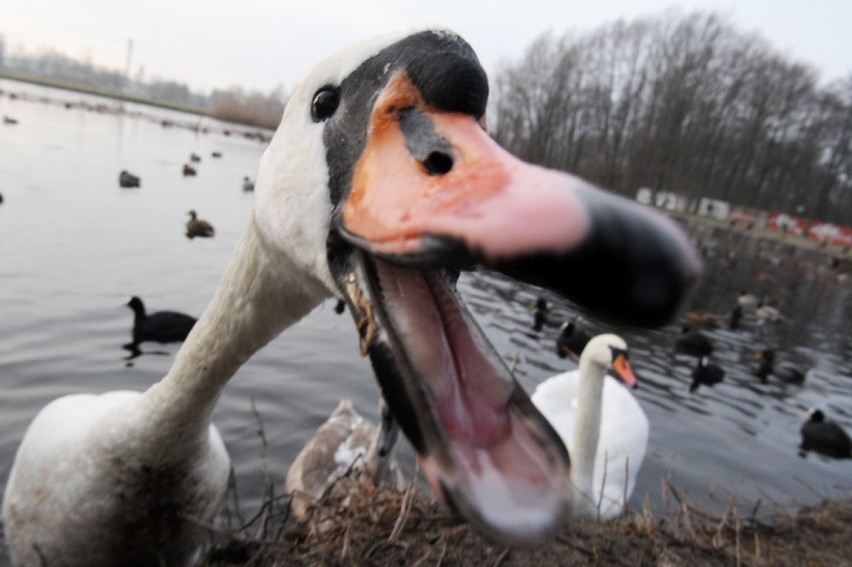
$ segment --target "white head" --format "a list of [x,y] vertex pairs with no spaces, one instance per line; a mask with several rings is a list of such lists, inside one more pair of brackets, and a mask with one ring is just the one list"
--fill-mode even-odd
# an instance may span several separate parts
[[337,288],[329,271],[326,244],[331,228],[333,203],[330,196],[328,150],[324,140],[325,122],[312,119],[312,106],[316,94],[324,86],[339,85],[363,62],[403,36],[397,34],[376,37],[333,53],[317,65],[296,89],[287,103],[280,125],[261,159],[255,185],[253,217],[264,239],[309,273],[318,277],[331,293],[337,294]]
[[612,370],[616,377],[633,389],[637,384],[636,379],[628,358],[628,349],[626,341],[616,334],[601,334],[592,338],[586,346],[581,355],[580,363],[592,365],[600,369],[601,377],[609,370]]

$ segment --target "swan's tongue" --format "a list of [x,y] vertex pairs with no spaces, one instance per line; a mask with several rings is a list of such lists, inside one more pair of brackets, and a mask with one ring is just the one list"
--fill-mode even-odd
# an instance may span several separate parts
[[352,257],[345,291],[360,329],[363,351],[368,351],[389,407],[415,448],[433,489],[485,534],[507,543],[530,543],[552,532],[564,518],[570,496],[568,454],[556,433],[533,406],[460,301],[450,277],[442,271],[427,271],[398,267],[374,259],[359,251]]

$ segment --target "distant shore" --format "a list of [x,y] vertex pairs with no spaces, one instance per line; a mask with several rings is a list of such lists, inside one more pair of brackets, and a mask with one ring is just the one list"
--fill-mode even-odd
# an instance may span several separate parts
[[209,110],[202,108],[155,100],[110,89],[100,88],[49,78],[0,70],[0,79],[6,79],[77,92],[135,103],[211,117]]
[[173,119],[165,119],[152,113],[129,110],[122,107],[114,107],[103,104],[88,104],[84,102],[70,102],[52,98],[32,96],[27,93],[6,92],[6,95],[45,104],[63,104],[68,108],[81,108],[87,111],[127,114],[132,114],[160,123],[164,127],[184,128],[204,133],[214,133],[226,136],[238,136],[257,141],[264,144],[269,142],[274,130],[260,126],[233,121],[212,114],[202,109],[167,103],[127,95],[110,90],[91,88],[86,86],[69,84],[53,80],[43,80],[37,77],[21,78],[13,74],[0,71],[0,79],[6,79],[22,83],[54,88],[72,92],[103,97],[118,101],[134,103],[144,106],[187,113],[192,116],[213,120],[222,124],[205,124],[198,119],[177,120]]

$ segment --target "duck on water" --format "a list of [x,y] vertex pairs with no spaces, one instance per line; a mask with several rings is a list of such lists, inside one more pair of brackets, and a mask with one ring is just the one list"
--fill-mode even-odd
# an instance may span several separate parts
[[[458,270],[480,265],[566,296],[596,316],[630,325],[659,327],[675,316],[701,269],[684,233],[662,215],[596,188],[574,176],[523,163],[498,146],[483,129],[488,87],[485,73],[469,45],[451,31],[425,31],[373,39],[337,53],[320,63],[296,89],[258,168],[252,214],[214,296],[185,341],[165,377],[145,391],[66,396],[51,403],[38,414],[24,436],[11,469],[3,503],[5,535],[14,565],[185,565],[193,561],[204,533],[195,519],[213,519],[224,497],[231,462],[211,416],[223,388],[247,358],[330,296],[344,297],[392,415],[412,444],[432,489],[483,535],[501,543],[532,545],[557,529],[571,510],[570,462],[564,444],[521,389],[456,292]],[[620,238],[607,236],[617,226]]]

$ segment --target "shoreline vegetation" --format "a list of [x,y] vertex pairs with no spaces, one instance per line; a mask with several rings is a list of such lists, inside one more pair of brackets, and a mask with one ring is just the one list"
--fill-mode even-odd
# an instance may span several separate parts
[[6,70],[0,70],[0,79],[4,79],[85,94],[103,97],[124,102],[134,103],[163,109],[178,111],[244,126],[261,128],[267,130],[274,130],[280,121],[285,104],[271,102],[266,98],[256,95],[240,97],[230,93],[220,94],[210,108],[155,99],[105,87],[98,87],[25,73]]
[[[126,102],[149,107],[184,112],[199,119],[181,121],[159,117],[153,114],[137,111],[130,111],[119,105],[75,103],[48,97],[34,96],[27,93],[0,90],[0,95],[45,104],[63,104],[67,108],[81,108],[88,111],[131,115],[158,122],[164,127],[173,127],[184,128],[203,133],[212,133],[227,136],[236,135],[265,144],[270,141],[277,124],[271,127],[254,125],[248,122],[231,119],[226,116],[218,116],[204,109],[165,102],[155,101],[146,98],[130,95],[107,89],[95,88],[84,85],[66,83],[62,81],[35,77],[24,77],[4,71],[0,71],[0,78],[25,84],[31,84],[110,99],[121,103]],[[202,124],[204,118],[219,121],[222,125]]]
[[728,565],[747,566],[804,565],[852,565],[852,500],[824,500],[821,504],[791,513],[779,512],[769,520],[741,517],[732,504],[720,517],[700,510],[663,479],[662,492],[668,512],[663,518],[654,518],[646,501],[645,510],[626,510],[621,517],[604,523],[570,521],[553,537],[528,548],[510,548],[485,541],[448,508],[425,496],[414,482],[403,492],[377,488],[365,480],[344,476],[339,482],[345,483],[347,490],[328,490],[327,495],[310,510],[307,522],[299,525],[289,518],[289,497],[270,495],[256,516],[247,521],[232,514],[228,517],[231,526],[205,525],[210,534],[210,545],[195,566],[350,565],[356,566],[425,565],[475,565],[508,566],[551,565],[649,565],[672,566]]
[[160,108],[185,112],[197,115],[212,117],[209,110],[199,107],[164,101],[153,100],[149,98],[126,93],[110,88],[97,87],[29,74],[5,70],[0,70],[0,79],[6,79],[43,86],[109,98],[127,102],[137,103]]
[[[673,485],[670,476],[661,476],[659,496],[662,512],[653,512],[652,495],[646,495],[641,511],[627,506],[619,517],[605,522],[569,520],[551,537],[526,547],[508,547],[485,540],[449,507],[438,502],[421,480],[418,466],[404,491],[378,487],[355,464],[325,490],[324,495],[308,508],[305,520],[298,523],[290,514],[290,495],[278,492],[265,464],[265,498],[253,516],[246,518],[241,511],[236,483],[232,476],[226,503],[215,523],[198,522],[207,531],[208,541],[194,567],[350,566],[359,567],[484,565],[498,567],[556,566],[561,565],[692,567],[720,565],[766,567],[797,565],[836,567],[852,564],[852,490],[829,499],[805,484],[817,503],[792,509],[770,500],[758,500],[746,515],[731,493],[708,493],[702,505]],[[265,453],[266,437],[261,416],[254,410],[258,425],[257,433]],[[710,513],[706,505],[725,503]]]

